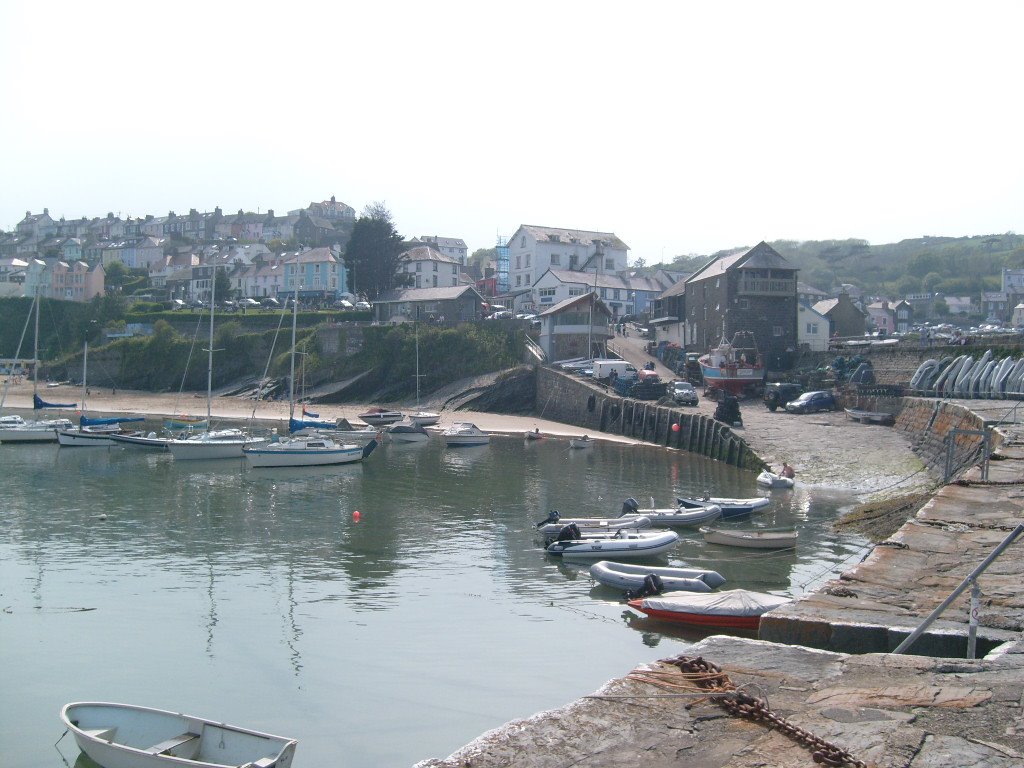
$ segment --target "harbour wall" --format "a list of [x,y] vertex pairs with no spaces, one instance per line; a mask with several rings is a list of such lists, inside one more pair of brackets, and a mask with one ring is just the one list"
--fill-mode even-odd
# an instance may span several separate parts
[[632,438],[705,456],[738,467],[760,469],[765,464],[742,439],[727,425],[701,414],[652,402],[620,397],[611,390],[547,367],[538,366],[536,382],[536,411],[540,417],[578,426],[587,433],[603,432]]

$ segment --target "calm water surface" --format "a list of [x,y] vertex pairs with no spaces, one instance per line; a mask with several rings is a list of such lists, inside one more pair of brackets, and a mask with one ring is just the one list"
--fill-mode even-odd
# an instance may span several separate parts
[[[296,766],[410,766],[427,757],[444,757],[480,734],[513,719],[559,707],[626,673],[638,663],[681,653],[696,637],[637,616],[621,602],[618,592],[594,585],[584,565],[568,565],[543,555],[533,524],[557,508],[563,515],[616,515],[625,497],[668,506],[675,494],[758,495],[753,474],[689,455],[645,447],[601,444],[589,451],[568,451],[566,442],[495,438],[489,447],[446,449],[440,439],[417,445],[385,444],[363,464],[340,468],[250,470],[239,462],[174,462],[169,455],[119,448],[58,448],[56,446],[0,446],[0,764],[17,768],[61,768],[61,754],[53,747],[61,732],[57,711],[69,700],[112,700],[161,707],[282,734],[299,740]],[[796,553],[757,553],[704,544],[696,532],[686,533],[669,558],[653,562],[716,568],[729,580],[727,586],[796,595],[821,583],[865,552],[865,541],[835,534],[829,528],[838,511],[855,503],[852,495],[799,489],[774,493],[770,510],[743,523],[748,527],[798,526],[802,537]],[[70,763],[78,755],[69,735],[58,746]]]

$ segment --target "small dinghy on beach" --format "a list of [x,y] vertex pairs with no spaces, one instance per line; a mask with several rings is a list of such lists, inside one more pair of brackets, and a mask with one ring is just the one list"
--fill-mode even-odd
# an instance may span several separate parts
[[767,470],[763,470],[756,478],[757,485],[765,487],[772,488],[790,489],[794,487],[794,479],[782,476],[771,472]]
[[80,702],[65,704],[60,713],[61,720],[74,737],[79,749],[93,761],[104,768],[290,768],[297,744],[296,740],[229,725],[202,718],[151,708],[117,703]]
[[675,591],[708,592],[724,584],[726,580],[716,571],[688,568],[651,566],[602,560],[591,565],[589,571],[591,577],[602,585],[626,591],[635,591],[643,588],[648,577],[657,577],[657,582],[663,592]]

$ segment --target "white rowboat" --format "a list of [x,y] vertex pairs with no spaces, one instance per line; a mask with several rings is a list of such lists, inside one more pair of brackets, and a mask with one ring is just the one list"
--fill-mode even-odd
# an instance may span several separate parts
[[297,744],[295,740],[169,711],[117,703],[79,702],[66,704],[60,712],[61,720],[74,737],[79,749],[103,768],[290,768]]
[[721,545],[760,549],[787,549],[796,547],[798,536],[797,530],[739,530],[717,529],[702,527],[700,531],[706,542]]

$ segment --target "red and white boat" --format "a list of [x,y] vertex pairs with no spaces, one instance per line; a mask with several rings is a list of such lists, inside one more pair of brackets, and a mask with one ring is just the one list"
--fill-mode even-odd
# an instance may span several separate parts
[[734,629],[757,629],[762,614],[791,602],[790,598],[740,589],[729,590],[704,594],[687,592],[676,592],[629,601],[629,606],[653,618],[700,627]]
[[753,389],[762,384],[765,377],[765,368],[761,357],[757,350],[753,334],[747,331],[740,331],[735,334],[731,342],[722,339],[718,346],[698,358],[706,389],[718,389],[732,395],[741,396],[748,388]]

